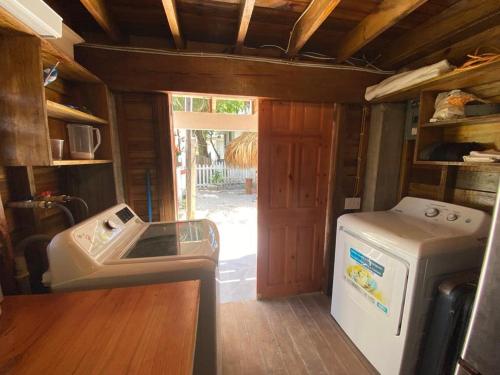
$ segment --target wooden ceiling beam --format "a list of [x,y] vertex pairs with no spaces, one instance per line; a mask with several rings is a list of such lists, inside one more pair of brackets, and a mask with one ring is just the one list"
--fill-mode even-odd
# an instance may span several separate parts
[[469,37],[454,43],[447,43],[447,45],[431,53],[421,57],[412,58],[411,62],[405,64],[405,68],[414,69],[427,65],[432,64],[444,59],[447,59],[451,64],[459,66],[463,64],[467,59],[467,54],[469,54],[480,46],[484,46],[488,49],[500,51],[500,23],[496,24],[498,25],[478,33],[474,33]]
[[181,32],[177,14],[175,0],[162,0],[163,5],[167,18],[168,23],[174,40],[175,45],[177,49],[183,49],[185,45]]
[[121,32],[116,22],[112,16],[104,0],[80,0],[81,4],[85,7],[95,20],[111,39],[115,41],[120,41],[123,37]]
[[398,67],[411,62],[415,59],[431,53],[440,48],[445,48],[450,44],[466,38],[472,34],[476,34],[479,30],[469,30],[477,25],[490,23],[493,25],[498,24],[498,20],[500,15],[500,1],[496,0],[463,0],[456,3],[441,13],[434,16],[424,23],[412,30],[406,33],[388,46],[383,52],[380,60],[379,65],[386,68]]
[[290,57],[295,57],[310,38],[332,12],[340,2],[340,0],[312,0],[310,4],[299,18],[292,29],[287,49],[287,55]]
[[373,40],[379,35],[426,2],[428,0],[384,0],[375,11],[364,18],[354,29],[350,31],[340,44],[338,49],[336,62],[342,62],[352,56],[363,47]]
[[239,51],[243,48],[244,42],[248,29],[255,4],[255,0],[242,0],[241,3],[240,9],[239,24],[236,42],[236,50]]
[[77,61],[97,75],[114,90],[147,91],[165,91],[264,97],[291,100],[341,102],[364,102],[365,87],[374,84],[389,76],[378,72],[362,70],[340,69],[333,66],[306,64],[296,64],[285,61],[235,57],[231,55],[196,55],[177,53],[160,50],[119,48],[104,46],[81,45],[74,48]]

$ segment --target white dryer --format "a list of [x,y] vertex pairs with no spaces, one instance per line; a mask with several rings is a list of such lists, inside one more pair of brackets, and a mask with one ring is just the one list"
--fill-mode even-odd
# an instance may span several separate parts
[[49,270],[44,276],[44,282],[54,291],[70,291],[88,289],[118,287],[165,282],[199,279],[201,284],[200,306],[194,370],[195,374],[216,374],[220,366],[218,311],[218,289],[217,284],[218,272],[219,236],[215,224],[207,220],[173,222],[145,223],[125,204],[119,204],[56,235],[48,246]]
[[490,224],[490,217],[481,211],[442,202],[416,198],[406,197],[395,207],[389,211],[346,214],[338,218],[331,314],[358,348],[382,375],[407,374],[414,373],[419,351],[419,344],[424,333],[426,319],[438,282],[450,273],[480,267]]

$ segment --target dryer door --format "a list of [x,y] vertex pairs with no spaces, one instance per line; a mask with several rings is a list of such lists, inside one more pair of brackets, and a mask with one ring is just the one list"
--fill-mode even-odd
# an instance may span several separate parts
[[364,241],[343,231],[344,240],[342,248],[337,250],[343,251],[342,277],[346,283],[346,293],[365,313],[367,317],[376,314],[381,319],[380,323],[390,332],[395,335],[399,335],[400,333],[408,275],[408,265],[402,260],[381,249],[376,248]]

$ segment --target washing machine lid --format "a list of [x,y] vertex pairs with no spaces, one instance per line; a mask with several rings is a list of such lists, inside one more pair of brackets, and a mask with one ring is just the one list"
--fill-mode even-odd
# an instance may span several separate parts
[[167,223],[154,223],[147,225],[145,229],[131,244],[122,251],[114,253],[105,263],[114,263],[123,261],[166,260],[174,260],[196,258],[207,258],[216,261],[218,257],[219,243],[217,230],[214,224],[207,220],[200,220],[196,221],[190,221]]
[[[424,257],[439,253],[448,253],[457,252],[469,249],[484,247],[487,238],[490,221],[489,216],[484,212],[441,202],[415,198],[406,198],[390,211],[366,212],[342,215],[338,222],[338,226],[348,232],[353,233],[356,237],[363,238],[380,247],[389,249],[413,257]],[[437,209],[439,214],[431,217],[425,215],[431,209]],[[457,216],[455,220],[449,220],[451,215]]]

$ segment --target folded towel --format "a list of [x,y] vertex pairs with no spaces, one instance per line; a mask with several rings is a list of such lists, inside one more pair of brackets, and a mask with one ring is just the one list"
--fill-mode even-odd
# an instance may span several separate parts
[[438,76],[445,73],[449,72],[455,68],[446,60],[441,60],[443,61],[414,70],[397,74],[386,79],[376,85],[366,87],[365,98],[368,102],[373,99],[402,89]]
[[465,162],[469,162],[488,163],[494,163],[498,161],[500,161],[500,159],[497,159],[488,157],[470,156],[463,156],[464,163]]
[[471,151],[470,154],[471,157],[482,157],[489,158],[493,159],[500,160],[500,151],[493,149],[488,149],[490,150],[478,151]]

